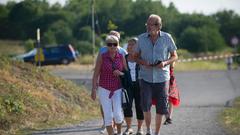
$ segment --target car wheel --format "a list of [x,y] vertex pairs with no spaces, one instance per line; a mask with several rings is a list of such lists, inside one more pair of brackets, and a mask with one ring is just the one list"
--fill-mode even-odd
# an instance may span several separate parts
[[67,59],[62,59],[62,64],[66,65],[69,64],[70,61]]

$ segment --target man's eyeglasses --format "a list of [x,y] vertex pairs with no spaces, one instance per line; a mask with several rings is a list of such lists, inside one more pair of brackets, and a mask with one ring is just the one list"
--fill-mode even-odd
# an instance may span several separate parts
[[152,24],[145,23],[145,26],[158,26],[159,24],[158,23]]
[[108,48],[109,47],[113,47],[111,46],[117,47],[118,45],[118,43],[107,43]]

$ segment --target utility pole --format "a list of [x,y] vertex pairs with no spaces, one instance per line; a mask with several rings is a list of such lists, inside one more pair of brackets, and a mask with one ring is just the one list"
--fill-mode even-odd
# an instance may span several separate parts
[[44,59],[43,49],[41,48],[40,41],[40,30],[38,27],[37,32],[37,39],[36,46],[37,52],[34,58],[35,62],[38,67],[41,67],[41,62],[43,62],[45,58]]
[[94,13],[95,13],[94,8],[94,0],[92,0],[92,5],[91,3],[92,11],[92,45],[93,51],[92,49],[93,61],[93,66],[95,63],[95,26]]
[[41,67],[40,54],[41,56],[40,51],[40,30],[38,27],[37,32],[37,56],[38,54],[37,58],[38,56],[38,62],[37,60],[38,64],[38,67]]

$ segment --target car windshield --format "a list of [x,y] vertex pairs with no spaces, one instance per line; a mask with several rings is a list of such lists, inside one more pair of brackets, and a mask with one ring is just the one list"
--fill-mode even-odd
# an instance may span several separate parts
[[37,53],[37,49],[35,47],[34,49],[27,53],[25,54],[28,55],[35,55]]
[[37,49],[35,47],[34,49],[30,51],[27,53],[16,56],[15,59],[21,59],[28,56],[33,56],[37,53]]

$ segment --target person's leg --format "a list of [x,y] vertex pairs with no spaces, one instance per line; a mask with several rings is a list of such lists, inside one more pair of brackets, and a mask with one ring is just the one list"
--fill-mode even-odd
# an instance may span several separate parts
[[113,128],[111,124],[110,126],[106,126],[106,127],[108,134],[109,135],[113,135]]
[[132,110],[133,98],[133,87],[130,87],[132,88],[127,91],[128,92],[129,102],[129,106],[123,110],[124,112],[125,121],[127,125],[127,127],[123,134],[125,135],[132,134],[133,132],[132,128],[131,130],[132,122],[132,118],[133,114]]
[[169,103],[169,112],[168,116],[171,120],[172,119],[173,109],[173,105],[170,101]]
[[100,110],[102,118],[103,123],[102,124],[100,131],[101,134],[104,134],[106,130],[105,126],[104,117],[102,106],[100,104]]
[[148,133],[152,132],[151,131],[151,113],[149,110],[148,112],[144,112],[144,117],[147,130]]
[[133,92],[133,96],[134,94],[133,98],[135,102],[136,115],[137,119],[137,126],[138,130],[137,128],[137,133],[142,133],[142,126],[144,118],[142,109],[140,105],[140,98],[141,100],[140,95],[140,89],[139,84],[137,81],[134,85]]
[[140,87],[141,103],[141,107],[144,113],[144,117],[145,123],[147,130],[147,134],[151,134],[151,110],[152,94],[152,83],[145,82],[144,80],[140,80]]
[[160,131],[162,121],[163,115],[159,114],[156,114],[155,121],[155,134],[159,135],[157,134],[161,132]]
[[155,123],[156,121],[155,126],[156,124],[155,130],[155,134],[159,134],[160,132],[162,121],[163,115],[167,115],[168,113],[168,108],[167,93],[169,86],[169,81],[165,81],[167,82],[158,83],[154,84],[153,89],[153,94],[154,94],[157,101],[156,106],[156,112]]
[[113,116],[112,107],[112,103],[111,99],[108,98],[110,92],[107,90],[103,88],[99,87],[98,89],[99,93],[97,94],[99,94],[99,98],[102,108],[104,116],[104,123],[106,127],[108,134],[109,135],[113,135],[113,131],[112,124]]
[[173,105],[169,100],[168,108],[168,112],[169,112],[166,116],[165,114],[166,119],[165,120],[164,125],[171,124],[172,124],[172,117],[173,109]]
[[121,129],[124,116],[123,116],[121,104],[121,89],[115,91],[113,97],[112,95],[113,110],[114,119],[116,123],[117,127],[117,133],[120,134],[121,134]]
[[137,128],[137,134],[135,135],[140,135],[141,134],[142,135],[143,134],[142,123],[143,125],[143,120],[138,119],[137,122],[138,125],[137,126],[138,130]]
[[132,121],[132,117],[125,117],[125,120],[127,125],[127,129],[131,128]]

